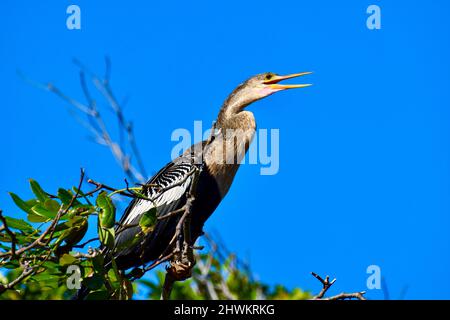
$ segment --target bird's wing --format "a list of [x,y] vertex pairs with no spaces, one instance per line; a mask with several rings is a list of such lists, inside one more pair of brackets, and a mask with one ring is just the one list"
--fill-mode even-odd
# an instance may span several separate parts
[[[158,217],[163,216],[174,210],[181,208],[185,204],[186,198],[186,194],[189,190],[193,177],[191,173],[195,166],[187,159],[182,159],[175,162],[171,162],[162,169],[152,178],[147,183],[148,187],[144,187],[146,197],[155,200],[153,201],[135,198],[126,209],[119,223],[121,226],[130,225],[138,225],[143,214],[156,207]],[[139,226],[127,228],[116,235],[116,248],[120,248],[122,244],[130,242],[141,230]],[[168,219],[157,221],[157,223],[151,236],[155,239],[158,237],[158,233],[163,233]],[[115,253],[116,257],[125,255],[133,250],[133,247],[127,247]]]

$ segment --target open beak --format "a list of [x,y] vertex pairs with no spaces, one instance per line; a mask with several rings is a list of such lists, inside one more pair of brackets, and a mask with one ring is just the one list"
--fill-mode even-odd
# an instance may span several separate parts
[[293,78],[299,77],[310,74],[313,72],[301,72],[303,73],[298,73],[282,76],[275,76],[269,80],[263,82],[267,85],[272,89],[277,90],[283,90],[297,88],[302,88],[307,87],[313,85],[311,84],[279,84],[279,82],[285,80]]

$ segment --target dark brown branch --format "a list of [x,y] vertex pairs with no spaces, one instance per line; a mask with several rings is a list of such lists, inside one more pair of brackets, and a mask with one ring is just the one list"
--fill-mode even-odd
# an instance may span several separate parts
[[99,240],[99,238],[97,237],[95,238],[90,239],[83,243],[78,245],[73,246],[73,248],[83,248],[88,244],[94,241]]
[[162,216],[157,217],[157,220],[163,220],[178,214],[185,211],[186,209],[186,208],[184,205],[182,208],[175,210],[172,211]]
[[166,262],[167,261],[173,257],[174,253],[173,252],[169,254],[161,258],[160,258],[154,262],[150,265],[146,267],[143,269],[144,271],[145,272],[149,271],[153,269],[162,263]]
[[132,228],[137,227],[140,225],[138,224],[129,224],[121,225],[120,223],[116,223],[116,226],[120,226],[119,227],[116,232],[116,236],[117,235],[126,230]]
[[16,247],[17,239],[15,233],[11,231],[7,224],[6,218],[2,215],[3,212],[0,208],[0,220],[1,220],[3,224],[3,228],[8,235],[10,236],[11,240],[11,257],[15,257],[16,255]]
[[170,299],[171,291],[172,293],[173,286],[176,280],[172,274],[173,273],[167,272],[165,276],[163,287],[162,286],[161,300],[166,300]]
[[133,269],[127,277],[129,277],[130,281],[133,281],[140,278],[147,272],[155,268],[161,264],[168,261],[173,257],[174,253],[172,252],[165,256],[161,256],[151,264],[150,265],[143,268],[137,268]]
[[[94,193],[100,190],[104,189],[109,191],[116,192],[119,190],[99,182],[97,182],[91,179],[90,178],[87,182],[96,186],[96,189],[93,191]],[[122,192],[118,192],[118,194],[129,197],[134,197],[133,195],[126,192],[124,191],[120,191]]]
[[[88,183],[95,185],[96,187],[94,190],[86,194],[87,195],[97,192],[103,189],[106,190],[131,198],[137,198],[153,202],[155,200],[150,198],[149,198],[135,191],[131,190],[127,184],[126,188],[124,190],[120,189],[116,189],[114,188],[99,182],[97,182],[89,178]],[[147,185],[144,187],[151,186],[155,186],[153,185]]]

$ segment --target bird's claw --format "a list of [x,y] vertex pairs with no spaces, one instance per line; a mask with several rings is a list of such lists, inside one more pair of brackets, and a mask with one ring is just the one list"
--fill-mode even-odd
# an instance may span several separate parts
[[191,277],[192,275],[192,271],[195,264],[190,261],[181,261],[177,260],[175,261],[171,261],[169,266],[166,269],[169,274],[177,281],[183,281]]

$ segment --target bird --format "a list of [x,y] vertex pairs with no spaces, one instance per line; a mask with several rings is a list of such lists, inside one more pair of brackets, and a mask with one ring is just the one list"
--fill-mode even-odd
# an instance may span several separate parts
[[[158,259],[163,255],[173,249],[173,239],[181,214],[170,214],[179,211],[186,205],[189,193],[193,191],[190,216],[190,245],[193,246],[195,242],[203,233],[203,226],[227,194],[232,184],[241,162],[248,150],[256,131],[256,122],[254,114],[246,108],[255,102],[278,92],[290,89],[307,87],[312,84],[280,84],[281,81],[307,75],[312,72],[306,72],[282,75],[270,72],[265,72],[251,77],[236,87],[222,104],[209,139],[193,145],[177,158],[171,161],[152,177],[142,188],[142,192],[148,199],[134,198],[125,210],[116,228],[123,226],[132,226],[116,232],[114,248],[110,253],[119,269],[124,270],[140,266]],[[168,217],[156,221],[150,232],[143,233],[139,222],[145,213],[156,209],[156,217]],[[140,242],[132,241],[138,234],[142,235]],[[199,167],[198,178],[191,174]],[[195,180],[196,185],[195,190],[191,190]]]

